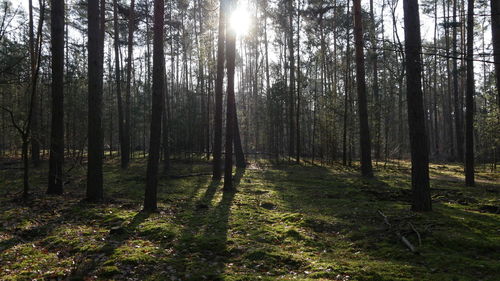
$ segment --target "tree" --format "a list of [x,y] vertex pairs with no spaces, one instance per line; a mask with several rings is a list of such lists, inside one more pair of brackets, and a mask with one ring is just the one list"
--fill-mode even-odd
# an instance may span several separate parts
[[129,152],[125,151],[127,148],[125,143],[124,122],[123,109],[123,105],[121,89],[121,78],[120,63],[119,40],[118,12],[118,7],[117,0],[113,0],[113,11],[114,33],[114,44],[115,66],[116,94],[117,98],[118,112],[118,130],[120,147],[120,151],[121,167],[126,168],[128,164]]
[[217,51],[217,70],[215,86],[215,105],[214,126],[213,167],[213,179],[219,180],[221,177],[222,131],[222,113],[223,91],[224,68],[225,28],[225,23],[226,19],[225,12],[225,1],[221,0],[220,3],[219,17]]
[[153,53],[153,76],[152,99],[152,111],[150,129],[150,143],[147,167],[146,183],[144,205],[144,210],[149,211],[153,211],[157,209],[157,195],[158,175],[160,152],[162,115],[164,100],[164,57],[163,43],[164,33],[164,0],[154,0]]
[[[40,9],[36,40],[32,33],[33,26],[32,17],[32,2],[29,0],[30,26],[30,41],[37,44],[30,44],[30,49],[33,48],[30,64],[30,78],[28,90],[29,95],[28,106],[25,118],[22,123],[16,121],[13,111],[3,106],[0,107],[3,111],[8,112],[12,125],[20,135],[22,143],[22,150],[21,155],[23,166],[23,198],[26,199],[29,197],[29,153],[28,151],[30,142],[32,137],[31,132],[33,117],[33,109],[36,97],[36,87],[40,70],[40,66],[42,43],[42,30],[45,12],[45,1],[39,1]],[[6,27],[5,25],[7,6],[5,6],[5,13],[2,18],[2,22],[0,26],[0,39],[4,38],[5,33],[8,23]],[[3,72],[9,68],[2,68]]]
[[358,97],[358,104],[360,128],[361,167],[361,172],[364,177],[373,177],[371,158],[371,144],[368,120],[368,116],[366,92],[365,71],[364,67],[363,34],[361,14],[361,0],[353,0],[354,18],[354,29],[355,43],[356,65],[356,78]]
[[456,150],[457,154],[457,160],[462,162],[464,157],[463,144],[462,118],[462,110],[459,99],[458,67],[457,62],[458,58],[457,47],[457,23],[456,21],[457,3],[458,0],[453,0],[453,25],[452,23],[453,31],[453,43],[452,41],[453,49],[453,86],[454,108],[455,128],[457,148]]
[[491,17],[492,27],[491,25],[492,32],[492,36],[493,50],[495,66],[496,83],[497,93],[497,100],[499,111],[500,109],[500,2],[496,0],[491,0]]
[[127,79],[125,103],[125,120],[123,133],[124,133],[123,145],[122,154],[122,168],[127,168],[129,164],[130,158],[130,105],[131,87],[132,71],[133,49],[133,43],[134,23],[135,19],[134,12],[134,8],[135,0],[131,0],[129,12],[128,33],[128,49],[127,72]]
[[232,159],[233,155],[233,142],[235,127],[235,105],[234,83],[235,67],[236,37],[235,30],[231,27],[226,27],[226,53],[227,81],[227,98],[226,121],[225,158],[224,191],[233,191],[234,189],[232,178],[232,167],[233,163]]
[[295,66],[294,43],[294,39],[293,16],[294,12],[293,1],[289,0],[288,3],[288,18],[289,22],[288,29],[288,36],[287,40],[288,44],[289,60],[289,73],[290,77],[289,86],[289,113],[288,117],[289,121],[289,157],[293,157],[295,150],[295,127],[296,123],[294,121],[295,115],[294,111],[295,105]]
[[429,211],[432,209],[431,202],[429,180],[429,174],[428,143],[425,125],[425,120],[421,79],[422,72],[420,27],[418,0],[403,0],[404,18],[405,46],[406,59],[407,91],[408,120],[409,128],[412,171],[412,210],[417,211]]
[[103,198],[103,143],[102,120],[103,71],[103,58],[104,36],[104,0],[101,0],[101,8],[98,0],[89,0],[88,3],[88,156],[87,179],[87,190],[86,195],[88,200],[92,202],[101,201]]
[[64,66],[64,0],[51,0],[51,34],[52,56],[52,116],[50,150],[48,187],[47,194],[63,194],[63,173],[64,151],[64,86],[63,82]]
[[466,92],[466,128],[465,151],[465,182],[466,186],[475,186],[474,173],[474,90],[475,92],[474,77],[473,52],[474,28],[474,20],[473,16],[474,8],[474,0],[468,0],[467,19],[467,61],[466,65],[467,69]]

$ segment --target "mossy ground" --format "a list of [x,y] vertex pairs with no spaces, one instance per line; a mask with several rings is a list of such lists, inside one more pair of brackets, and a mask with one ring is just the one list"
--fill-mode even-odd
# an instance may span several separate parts
[[[46,180],[46,166],[32,171],[33,199],[28,202],[17,201],[21,175],[20,170],[0,170],[0,280],[49,279],[54,278],[80,280],[388,280],[500,280],[500,177],[498,173],[477,172],[478,185],[473,188],[464,188],[461,166],[440,164],[431,166],[433,212],[421,214],[409,211],[410,197],[409,168],[407,162],[394,162],[376,166],[376,179],[368,180],[359,177],[356,169],[341,166],[275,165],[265,160],[253,161],[247,170],[236,170],[237,193],[222,193],[222,182],[212,182],[210,176],[196,176],[174,179],[165,176],[161,178],[159,189],[159,211],[151,214],[140,212],[144,187],[145,160],[135,160],[128,170],[122,172],[116,159],[107,161],[105,167],[105,183],[106,203],[90,204],[81,201],[85,191],[85,170],[77,167],[71,171],[64,196],[47,196],[43,193]],[[204,161],[188,162],[175,161],[171,173],[175,175],[210,172],[210,165]],[[398,239],[397,231],[417,247],[418,253],[413,253]],[[379,210],[386,215],[392,227],[386,226]]]

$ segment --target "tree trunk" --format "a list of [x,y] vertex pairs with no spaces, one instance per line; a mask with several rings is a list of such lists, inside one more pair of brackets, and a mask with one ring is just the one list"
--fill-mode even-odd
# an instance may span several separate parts
[[364,65],[363,36],[361,13],[361,0],[353,0],[354,16],[354,30],[355,40],[356,62],[356,77],[358,97],[358,104],[360,128],[361,170],[362,175],[366,177],[373,177],[371,158],[371,142],[368,121],[368,116],[366,92],[365,72]]
[[52,94],[52,115],[51,134],[49,164],[48,194],[63,194],[63,176],[64,148],[64,91],[63,79],[64,69],[64,0],[51,0],[51,20],[52,70],[52,84],[51,88]]
[[429,181],[428,158],[428,144],[425,126],[425,118],[421,80],[422,64],[420,53],[421,53],[421,42],[418,0],[404,0],[403,4],[404,14],[405,47],[406,57],[407,81],[407,96],[408,116],[412,169],[412,210],[417,211],[429,211],[432,209],[431,202]]
[[128,33],[128,49],[127,72],[127,79],[125,103],[125,121],[123,131],[123,141],[122,158],[121,164],[122,168],[127,168],[129,164],[130,158],[131,147],[130,142],[130,105],[131,87],[132,71],[133,49],[133,36],[135,16],[134,12],[134,8],[135,0],[131,0],[129,12]]
[[474,20],[473,16],[474,8],[474,0],[468,0],[467,21],[467,61],[466,68],[467,66],[466,97],[466,129],[465,152],[465,182],[466,186],[475,186],[474,171],[474,95],[475,88],[474,81],[473,49],[474,31]]
[[456,19],[457,5],[458,0],[454,0],[453,3],[453,39],[452,43],[453,53],[453,88],[454,106],[455,128],[456,139],[456,143],[457,161],[463,162],[464,153],[463,148],[463,142],[462,119],[462,109],[459,102],[458,70],[458,66],[457,59],[458,61],[457,44],[457,23]]
[[295,116],[294,112],[295,106],[295,68],[294,45],[293,47],[294,42],[293,16],[294,12],[293,1],[290,0],[288,1],[289,5],[289,29],[288,40],[289,62],[290,66],[289,97],[289,116],[288,114],[289,122],[289,157],[293,156],[295,149],[295,124],[294,120]]
[[113,0],[113,10],[114,32],[114,42],[115,64],[115,68],[116,90],[118,110],[118,126],[119,134],[120,152],[121,166],[124,167],[126,159],[124,157],[128,158],[128,154],[124,156],[126,154],[124,150],[125,149],[124,140],[124,128],[123,105],[121,89],[121,78],[120,63],[119,40],[118,15],[117,0]]
[[372,53],[373,73],[373,92],[374,100],[375,118],[374,122],[375,126],[375,157],[378,162],[381,156],[381,109],[379,89],[378,69],[377,39],[375,15],[374,14],[373,0],[370,0],[370,15],[372,24],[371,35],[371,42],[372,48],[371,55]]
[[225,0],[220,0],[220,6],[219,17],[217,55],[217,74],[215,86],[215,104],[214,127],[213,166],[213,179],[217,180],[221,178],[222,132],[222,114],[223,92],[224,66],[225,22]]
[[161,123],[164,100],[163,98],[164,90],[164,52],[163,48],[164,12],[164,0],[154,0],[154,25],[153,29],[154,34],[153,43],[153,78],[152,101],[152,110],[150,132],[150,143],[147,170],[146,186],[144,204],[144,210],[149,211],[153,211],[157,209],[157,196],[158,174],[160,153],[161,135]]
[[[348,151],[347,142],[347,127],[348,107],[350,87],[349,88],[350,82],[350,70],[349,72],[350,64],[350,29],[348,25],[346,28],[346,65],[344,83],[344,89],[345,93],[344,94],[343,129],[343,135],[342,150],[343,148],[342,157],[342,163],[345,167],[347,164],[347,155]],[[350,10],[350,2],[351,1],[347,0],[347,13],[349,16]],[[349,20],[348,23],[349,25]]]
[[241,137],[239,127],[237,114],[236,103],[235,99],[233,99],[232,109],[233,119],[234,117],[233,123],[234,127],[233,136],[234,152],[236,160],[236,167],[239,168],[244,168],[246,167],[246,163],[242,145],[241,141]]
[[103,198],[103,172],[102,170],[103,160],[102,107],[103,81],[103,50],[104,40],[103,25],[100,19],[103,20],[101,13],[104,11],[104,6],[99,7],[99,0],[89,0],[88,3],[88,100],[88,156],[87,179],[87,189],[86,196],[89,201],[101,201]]
[[31,137],[31,156],[35,167],[39,165],[40,155],[40,149],[39,138],[38,129],[39,131],[38,116],[39,108],[36,90],[37,86],[37,79],[35,78],[35,74],[38,62],[37,61],[37,51],[35,47],[35,43],[38,45],[38,39],[36,43],[35,41],[34,32],[33,11],[32,0],[29,0],[29,40],[30,62],[31,87],[34,95],[32,101],[31,105],[31,109],[32,113],[30,117]]
[[497,93],[497,104],[500,111],[500,2],[497,0],[491,0],[491,19],[492,25],[491,27],[492,31],[492,35],[493,51],[495,66],[496,83]]
[[235,68],[236,36],[235,31],[229,26],[226,30],[226,49],[227,63],[226,61],[228,79],[227,84],[227,99],[226,122],[225,159],[224,191],[233,191],[234,189],[232,178],[232,168],[233,160],[232,162],[233,150],[233,140],[235,127],[234,120],[235,122],[234,113],[235,105],[234,82]]

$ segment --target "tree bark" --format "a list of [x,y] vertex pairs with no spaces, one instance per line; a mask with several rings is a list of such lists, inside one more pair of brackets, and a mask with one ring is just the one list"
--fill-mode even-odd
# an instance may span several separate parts
[[492,35],[493,51],[495,66],[496,83],[497,93],[497,101],[499,111],[500,109],[500,2],[497,0],[491,0],[491,19],[492,25],[491,27],[492,31]]
[[368,116],[366,92],[365,71],[364,65],[363,36],[361,13],[361,0],[353,0],[354,18],[354,32],[355,40],[356,62],[356,77],[358,97],[358,104],[360,128],[361,170],[362,175],[366,177],[373,177],[371,158],[371,142],[368,121]]
[[227,98],[226,121],[225,158],[224,191],[233,191],[234,189],[232,178],[232,167],[233,163],[232,159],[233,153],[233,142],[235,126],[234,121],[235,121],[234,114],[235,105],[234,82],[235,68],[236,36],[235,31],[229,25],[226,29],[226,50],[227,60],[226,64],[227,70]]
[[114,43],[115,65],[115,69],[116,91],[118,111],[118,128],[120,148],[120,152],[121,166],[124,167],[125,160],[124,157],[128,158],[128,154],[124,156],[126,154],[124,150],[125,149],[124,140],[124,127],[123,106],[121,86],[120,56],[119,47],[119,37],[117,0],[113,0],[113,11],[114,33]]
[[417,211],[429,211],[432,209],[431,202],[429,181],[428,158],[428,144],[425,126],[425,120],[421,79],[422,72],[420,27],[418,0],[403,0],[406,62],[407,76],[407,96],[408,116],[412,169],[412,210]]
[[220,0],[219,23],[218,29],[217,62],[217,74],[215,86],[215,104],[214,127],[213,166],[213,179],[217,180],[221,178],[222,132],[222,114],[223,92],[224,67],[225,29],[225,23],[226,19],[225,14],[225,0]]
[[134,23],[135,19],[134,10],[135,0],[131,0],[129,12],[128,33],[128,49],[127,72],[127,80],[125,102],[125,121],[123,131],[123,141],[122,158],[121,164],[122,168],[127,168],[129,164],[131,151],[130,148],[131,147],[130,142],[130,105],[131,89],[132,71],[133,49],[133,41]]
[[161,123],[164,100],[163,98],[164,90],[164,52],[163,48],[164,12],[164,0],[154,0],[154,25],[153,30],[154,34],[153,41],[153,77],[152,100],[152,110],[150,132],[150,143],[147,169],[147,173],[144,204],[144,210],[149,211],[153,211],[157,209],[157,196],[158,174],[160,153],[161,135]]
[[88,3],[88,156],[87,179],[87,190],[86,195],[88,200],[94,202],[103,200],[103,173],[102,169],[103,161],[103,144],[102,121],[102,105],[103,83],[103,53],[104,37],[102,20],[104,6],[100,6],[99,0],[89,0]]
[[51,26],[52,64],[52,84],[51,88],[52,94],[52,111],[51,134],[49,163],[48,194],[63,194],[63,176],[64,148],[64,87],[63,83],[64,67],[64,0],[51,0]]
[[289,157],[293,157],[295,150],[295,124],[294,120],[295,116],[294,112],[295,108],[295,70],[294,43],[294,39],[293,16],[294,12],[293,1],[289,0],[289,12],[288,10],[289,18],[289,26],[288,35],[289,37],[287,41],[288,45],[290,73],[289,90],[289,137]]
[[456,23],[457,1],[459,0],[453,0],[453,32],[452,36],[453,59],[453,83],[454,111],[455,125],[456,143],[457,161],[463,162],[464,153],[463,148],[463,142],[462,119],[462,109],[459,102],[459,92],[458,73],[458,69],[457,36],[457,27]]
[[473,16],[474,8],[474,0],[468,0],[467,21],[467,61],[466,65],[467,69],[466,92],[466,129],[465,152],[465,182],[466,186],[475,186],[474,171],[474,95],[475,88],[474,81],[473,49],[474,31],[474,20]]

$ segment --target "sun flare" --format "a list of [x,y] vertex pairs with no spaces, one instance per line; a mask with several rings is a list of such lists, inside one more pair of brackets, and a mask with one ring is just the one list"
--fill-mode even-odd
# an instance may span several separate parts
[[233,11],[231,14],[230,19],[230,27],[236,32],[237,36],[243,36],[247,35],[251,27],[252,21],[251,23],[250,11],[248,6],[246,2],[240,1],[237,6]]

